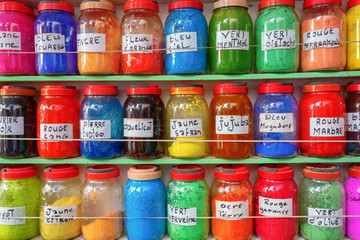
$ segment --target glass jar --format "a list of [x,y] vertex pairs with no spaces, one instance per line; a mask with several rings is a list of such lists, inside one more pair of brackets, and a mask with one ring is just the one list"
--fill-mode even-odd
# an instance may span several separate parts
[[[80,139],[97,139],[101,140],[106,139],[123,139],[123,110],[120,102],[117,97],[119,93],[117,87],[106,85],[88,85],[84,91],[84,98],[81,104],[80,119]],[[93,159],[104,159],[115,158],[121,156],[123,152],[123,143],[120,141],[82,141],[80,144],[81,153],[83,157]]]
[[115,15],[116,13],[116,6],[109,0],[93,0],[89,1],[83,1],[80,6],[81,14],[77,23],[77,38],[78,60],[78,67],[80,74],[118,74],[120,70],[120,27]]
[[137,159],[152,159],[159,158],[165,153],[165,146],[164,142],[138,142],[135,140],[160,140],[164,139],[165,125],[165,107],[160,97],[161,93],[161,89],[156,85],[131,85],[127,90],[128,97],[124,104],[124,139],[132,139],[136,141],[130,141],[124,142],[124,149],[127,157]]
[[338,140],[345,141],[346,139],[345,131],[346,127],[345,119],[346,115],[346,108],[344,98],[340,95],[341,85],[335,82],[316,82],[307,84],[303,88],[304,95],[301,99],[299,107],[300,117],[300,140],[306,140],[325,141],[323,142],[304,142],[300,143],[300,149],[302,154],[307,156],[322,157],[341,157],[345,152],[346,146],[346,142],[325,142],[329,140],[332,141]]
[[289,165],[281,164],[268,164],[264,165],[261,165],[258,170],[258,179],[256,180],[254,189],[255,195],[255,212],[256,216],[264,216],[268,218],[255,218],[255,232],[258,237],[263,240],[283,240],[296,239],[298,218],[285,218],[292,216],[297,216],[298,191],[296,183],[293,179],[294,175],[294,170]]
[[24,219],[27,217],[39,217],[41,184],[37,177],[37,169],[32,165],[13,165],[8,167],[2,168],[1,172],[0,199],[0,212],[1,216],[18,217],[20,218],[6,218],[2,217],[0,220],[0,239],[7,239],[16,240],[31,239],[39,235],[39,219]]
[[259,96],[256,101],[254,108],[254,140],[263,140],[266,142],[256,142],[255,145],[256,154],[263,157],[278,158],[286,158],[295,156],[298,150],[298,142],[267,142],[264,140],[293,140],[295,141],[299,139],[299,115],[298,104],[293,95],[294,91],[294,86],[290,83],[262,83],[258,89]]
[[[37,52],[36,57],[36,70],[39,75],[46,74],[52,75],[55,74],[78,74],[77,63],[77,53],[73,53],[77,51],[77,37],[76,32],[77,26],[74,17],[74,8],[68,3],[64,1],[42,1],[38,6],[38,10],[39,14],[35,21],[35,52]],[[66,52],[74,52],[72,53],[64,53]]]
[[313,216],[306,218],[299,218],[299,230],[302,237],[309,240],[328,240],[343,239],[345,231],[345,218],[331,216],[341,216],[345,214],[345,194],[343,186],[339,179],[340,179],[341,173],[339,167],[327,164],[307,164],[303,170],[304,177],[301,182],[299,188],[299,216]]
[[[167,143],[167,149],[170,156],[177,158],[201,158],[207,156],[209,149],[209,143],[205,141],[209,139],[209,111],[207,103],[203,95],[204,93],[204,89],[202,85],[193,85],[186,84],[182,85],[174,85],[170,90],[171,97],[167,104],[166,111],[166,122],[165,135],[167,140],[179,140],[181,141]],[[196,142],[187,142],[187,140],[205,140],[203,143],[202,141]]]
[[214,97],[211,102],[210,107],[210,140],[217,140],[220,142],[211,142],[210,147],[212,155],[217,158],[238,159],[249,157],[253,151],[253,143],[251,142],[244,143],[238,142],[221,142],[221,140],[253,140],[253,111],[252,104],[247,95],[248,89],[245,83],[237,83],[235,84],[217,84],[215,88],[213,89]]
[[347,23],[347,57],[346,64],[347,62],[346,69],[349,70],[359,70],[360,68],[360,53],[359,55],[360,49],[360,6],[358,1],[354,0],[350,0],[347,2],[346,25]]
[[[360,140],[360,84],[359,80],[354,82],[348,83],[347,87],[346,106],[347,118],[346,116],[347,122],[347,133],[346,131],[347,140],[351,140],[358,141]],[[352,155],[360,155],[360,142],[347,142],[346,153]]]
[[174,0],[169,5],[169,11],[170,13],[165,22],[166,53],[165,58],[165,65],[167,74],[186,74],[190,73],[201,74],[205,74],[207,69],[207,51],[206,47],[208,46],[208,31],[207,22],[202,12],[203,10],[203,4],[198,0],[192,0],[188,1],[180,0]]
[[[37,104],[35,100],[36,88],[15,86],[2,86],[0,93],[0,111],[1,115],[0,120],[1,121],[0,128],[0,134],[5,138],[36,138],[36,112]],[[38,155],[36,141],[18,140],[10,140],[2,139],[0,142],[1,147],[0,150],[0,157],[5,158],[13,158],[34,157]]]
[[256,71],[260,73],[271,72],[297,72],[299,65],[299,43],[300,39],[299,35],[300,31],[300,26],[299,19],[294,9],[295,7],[295,0],[274,0],[262,0],[259,5],[259,14],[256,20],[255,27],[255,41]]
[[79,169],[73,165],[66,164],[62,165],[57,165],[46,167],[43,172],[44,182],[41,194],[41,200],[42,198],[40,213],[40,217],[45,217],[40,220],[40,228],[41,236],[46,240],[72,239],[82,234],[81,233],[81,220],[76,218],[81,216],[81,204],[82,200],[81,189],[81,182],[79,176]]
[[[153,165],[135,165],[129,169],[127,173],[128,179],[124,189],[125,209],[125,228],[128,239],[133,240],[141,240],[145,239],[150,240],[157,240],[162,238],[166,232],[166,189],[162,179],[161,181],[162,172],[159,166]],[[155,219],[148,219],[152,217]]]
[[209,217],[210,213],[210,202],[208,185],[204,179],[205,175],[205,171],[201,166],[192,164],[188,164],[184,165],[180,165],[172,167],[170,174],[171,179],[167,188],[167,210],[168,218],[167,231],[171,239],[176,240],[188,239],[197,240],[205,240],[209,234],[210,220],[207,218],[197,218],[200,217]]
[[[40,156],[46,158],[66,158],[75,157],[80,154],[80,147],[78,141],[63,141],[67,139],[78,139],[80,134],[79,122],[80,106],[76,98],[76,88],[71,86],[45,86],[41,91],[41,95],[43,96],[38,105],[37,112],[37,137],[41,139],[37,141],[38,151]],[[60,140],[58,141],[44,141],[42,140]]]
[[128,0],[124,6],[125,15],[122,19],[121,24],[122,48],[122,54],[121,61],[122,69],[125,74],[161,74],[163,70],[163,58],[164,38],[164,31],[163,24],[158,14],[159,10],[159,7],[156,1],[148,0]]
[[219,240],[227,240],[231,239],[244,240],[249,240],[253,233],[253,220],[250,218],[243,218],[247,216],[253,216],[253,187],[249,180],[249,172],[246,166],[238,164],[227,164],[225,165],[218,165],[215,169],[215,178],[211,187],[211,201],[212,217],[216,217],[212,219],[212,232],[215,238]]
[[[353,164],[349,167],[348,172],[348,178],[345,183],[346,201],[346,215],[360,215],[360,191],[359,193],[360,185],[360,165],[358,162],[357,164]],[[355,240],[360,239],[360,218],[356,217],[348,217],[346,220],[346,235],[350,238]]]
[[[87,240],[110,240],[117,239],[123,234],[123,219],[122,219],[124,210],[123,201],[123,188],[120,181],[120,173],[118,168],[114,165],[98,165],[87,167],[85,171],[85,180],[82,191],[83,193],[82,216],[93,217],[92,219],[82,219],[82,231],[83,237]],[[106,217],[111,217],[107,219]]]
[[303,2],[303,13],[301,19],[301,44],[301,59],[300,70],[305,72],[310,71],[322,71],[327,70],[340,71],[344,69],[346,62],[346,17],[341,7],[342,0],[324,0],[320,1],[316,0],[308,0]]
[[34,75],[36,74],[35,67],[35,55],[32,53],[17,53],[20,52],[34,52],[34,10],[23,3],[8,1],[2,1],[0,4],[0,30],[1,34],[0,43],[0,52],[7,52],[0,55],[0,74],[11,74]]
[[245,0],[234,0],[230,1],[224,0],[219,0],[214,3],[214,13],[210,21],[209,26],[209,64],[211,73],[225,74],[232,73],[248,73],[252,71],[253,57],[253,23],[248,11],[248,2]]

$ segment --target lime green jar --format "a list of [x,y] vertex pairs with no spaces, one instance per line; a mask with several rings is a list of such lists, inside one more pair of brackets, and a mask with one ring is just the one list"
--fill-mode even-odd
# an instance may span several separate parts
[[246,0],[234,0],[230,1],[226,0],[220,0],[214,3],[214,13],[210,21],[209,28],[209,59],[210,71],[213,73],[223,74],[232,73],[247,73],[251,72],[253,63],[253,23],[248,11],[248,4]]

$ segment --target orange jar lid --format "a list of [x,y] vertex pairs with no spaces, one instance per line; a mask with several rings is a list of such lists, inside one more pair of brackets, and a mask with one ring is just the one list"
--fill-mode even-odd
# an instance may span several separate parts
[[173,95],[202,95],[204,94],[204,90],[203,85],[187,84],[180,84],[178,85],[173,85],[171,89],[170,90],[170,94]]
[[160,167],[156,165],[147,165],[143,164],[145,165],[136,165],[131,167],[127,172],[127,176],[129,179],[136,180],[151,180],[161,178],[162,174],[162,172]]
[[303,91],[304,93],[317,92],[340,92],[341,90],[341,85],[337,82],[312,82],[314,83],[309,83],[303,87]]
[[116,12],[116,8],[112,1],[108,0],[83,0],[80,6],[80,11],[91,9],[102,9],[111,11],[115,13]]
[[15,86],[2,86],[1,90],[0,91],[0,95],[5,96],[35,96],[36,94],[36,88],[31,87]]
[[317,163],[319,164],[307,164],[303,169],[303,175],[309,178],[319,179],[326,180],[332,180],[337,179],[341,177],[341,172],[338,166],[327,164]]

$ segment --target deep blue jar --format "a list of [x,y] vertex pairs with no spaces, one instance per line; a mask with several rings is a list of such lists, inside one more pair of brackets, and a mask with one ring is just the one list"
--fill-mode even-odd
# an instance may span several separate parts
[[34,28],[35,36],[36,66],[36,70],[38,74],[48,75],[59,74],[78,74],[77,63],[77,53],[64,53],[67,52],[77,52],[77,36],[76,32],[77,26],[74,17],[74,8],[69,4],[63,1],[46,0],[41,2],[38,6],[38,10],[39,14],[35,22]]
[[203,10],[203,4],[199,1],[174,1],[169,4],[169,9],[170,13],[165,22],[165,30],[166,48],[165,65],[167,74],[186,74],[190,73],[205,74],[207,69],[207,51],[206,47],[208,46],[208,31],[207,22],[202,12]]
[[[254,109],[254,140],[299,140],[298,121],[298,104],[293,95],[294,91],[294,87],[289,83],[262,83],[258,89],[259,96],[256,101]],[[256,154],[263,157],[276,158],[286,158],[295,156],[298,149],[298,143],[294,142],[263,142],[261,143],[255,143],[255,148]]]
[[[125,223],[125,230],[129,240],[155,240],[160,239],[165,235],[166,229],[166,189],[161,177],[162,173],[160,167],[153,165],[135,165],[129,169],[127,175],[129,180],[127,182],[124,189],[125,211]],[[150,219],[140,218],[143,217],[162,217],[164,218]]]
[[[123,135],[123,110],[119,100],[118,100],[117,96],[119,92],[116,87],[107,85],[88,85],[84,91],[84,100],[82,101],[80,113],[80,139],[122,139]],[[83,157],[93,159],[106,159],[115,158],[121,156],[123,152],[123,143],[120,141],[81,141],[80,146],[81,152]]]

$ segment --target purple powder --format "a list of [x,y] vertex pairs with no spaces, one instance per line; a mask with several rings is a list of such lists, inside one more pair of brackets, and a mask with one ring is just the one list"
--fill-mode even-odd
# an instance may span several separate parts
[[[347,215],[360,215],[360,178],[349,176],[349,177],[346,182],[345,186],[346,190],[346,199]],[[347,218],[347,236],[355,240],[360,240],[360,218],[358,217],[350,217],[352,218]]]

